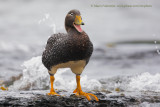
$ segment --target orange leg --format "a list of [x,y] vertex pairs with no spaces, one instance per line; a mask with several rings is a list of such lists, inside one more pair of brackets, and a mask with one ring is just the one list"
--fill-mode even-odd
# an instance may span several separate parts
[[51,87],[50,91],[51,92],[47,94],[50,95],[55,95],[59,96],[55,91],[53,87],[54,77],[55,76],[50,76]]
[[93,95],[95,94],[87,93],[83,92],[81,88],[80,81],[80,75],[76,75],[77,87],[73,92],[74,94],[75,92],[76,96],[84,96],[90,101],[91,100],[91,96],[97,101],[99,101],[97,97],[98,96]]

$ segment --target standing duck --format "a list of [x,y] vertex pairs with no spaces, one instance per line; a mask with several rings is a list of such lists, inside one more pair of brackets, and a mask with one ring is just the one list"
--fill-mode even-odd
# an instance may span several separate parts
[[54,79],[54,75],[59,68],[71,68],[72,72],[77,75],[76,76],[77,88],[72,92],[76,94],[76,96],[85,96],[89,101],[93,99],[94,100],[98,101],[98,99],[94,94],[88,93],[83,92],[81,88],[80,81],[80,76],[84,69],[87,64],[88,63],[93,51],[93,45],[88,36],[81,28],[81,25],[85,25],[84,24],[82,21],[81,15],[79,11],[74,9],[74,10],[69,11],[65,19],[65,28],[67,32],[67,34],[62,33],[54,34],[48,39],[45,49],[42,55],[42,61],[45,67],[48,69],[48,73],[50,74],[50,78],[51,86],[50,93],[47,94],[50,95],[57,95],[59,96],[55,91],[53,87]]

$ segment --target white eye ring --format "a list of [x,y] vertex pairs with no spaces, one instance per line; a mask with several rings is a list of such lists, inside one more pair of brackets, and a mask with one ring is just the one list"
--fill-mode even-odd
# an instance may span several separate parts
[[73,15],[73,13],[70,13],[70,15]]

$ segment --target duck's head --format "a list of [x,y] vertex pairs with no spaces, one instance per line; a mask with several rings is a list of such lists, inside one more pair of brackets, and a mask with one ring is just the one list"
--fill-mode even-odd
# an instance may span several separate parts
[[84,31],[81,29],[81,25],[85,25],[84,24],[82,21],[81,15],[79,11],[75,9],[70,11],[69,11],[66,16],[65,21],[65,27],[67,32],[71,29],[75,29],[79,32],[80,32]]

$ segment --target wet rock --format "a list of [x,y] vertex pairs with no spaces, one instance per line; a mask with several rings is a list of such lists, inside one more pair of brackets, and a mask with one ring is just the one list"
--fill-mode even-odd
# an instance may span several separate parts
[[[146,96],[143,95],[143,97],[127,96],[121,96],[121,94],[117,95],[110,95],[104,94],[100,92],[94,93],[94,94],[98,96],[99,100],[99,102],[93,101],[89,101],[84,98],[80,98],[75,96],[74,94],[70,95],[69,94],[65,96],[49,96],[45,94],[49,91],[30,91],[16,92],[4,91],[0,91],[0,106],[4,107],[7,106],[17,106],[17,107],[21,106],[28,107],[32,106],[41,107],[49,107],[53,106],[60,107],[126,107],[130,105],[137,105],[143,102],[147,102],[151,103],[156,102],[160,102],[159,97],[160,96],[155,96],[149,97],[148,95]],[[64,91],[63,93],[62,91],[57,94],[65,94],[68,93]]]

